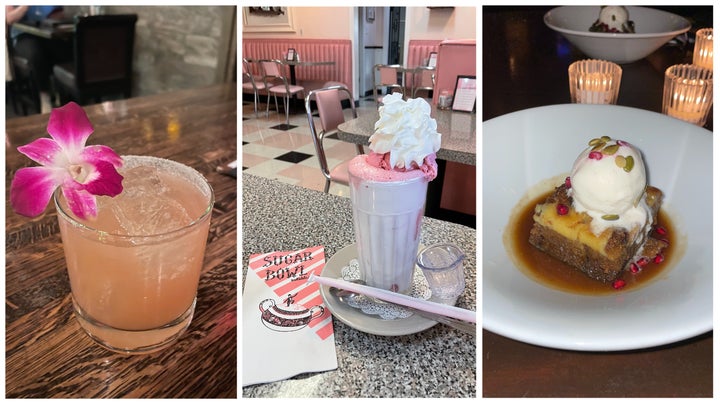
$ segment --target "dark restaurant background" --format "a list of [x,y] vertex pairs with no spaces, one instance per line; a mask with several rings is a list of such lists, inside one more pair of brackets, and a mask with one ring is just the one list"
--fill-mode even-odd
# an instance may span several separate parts
[[[134,45],[132,97],[159,94],[179,90],[206,86],[236,80],[237,44],[237,6],[149,6],[131,5],[129,6],[102,6],[100,10],[101,14],[137,14],[138,18],[135,28],[135,41]],[[64,16],[70,19],[74,16],[90,14],[90,6],[63,6]],[[6,98],[6,118],[14,116],[13,109]]]
[[[141,96],[197,87],[223,82],[235,72],[233,56],[236,48],[236,7],[232,6],[102,6],[102,14],[138,14],[135,35],[133,96]],[[90,6],[64,6],[65,14],[69,16],[88,13]]]

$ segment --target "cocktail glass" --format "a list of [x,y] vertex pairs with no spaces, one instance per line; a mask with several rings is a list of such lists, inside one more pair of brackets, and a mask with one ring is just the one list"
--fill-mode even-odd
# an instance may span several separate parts
[[133,354],[149,353],[169,346],[187,329],[193,316],[214,199],[212,188],[200,173],[182,164],[161,158],[141,156],[123,156],[124,163],[120,173],[124,176],[122,193],[114,198],[98,196],[98,217],[94,220],[81,220],[71,213],[60,190],[54,194],[72,294],[73,307],[76,318],[86,333],[100,345],[112,351]]

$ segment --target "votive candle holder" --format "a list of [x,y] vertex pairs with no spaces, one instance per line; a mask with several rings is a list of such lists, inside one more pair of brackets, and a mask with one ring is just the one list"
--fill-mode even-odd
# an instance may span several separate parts
[[618,64],[608,61],[593,59],[587,59],[574,62],[568,67],[569,84],[571,99],[572,103],[595,104],[616,104],[618,96],[622,74],[622,69]]
[[713,71],[713,28],[704,28],[697,30],[696,34],[693,57],[693,64]]
[[699,126],[705,125],[713,100],[713,71],[693,64],[681,64],[670,66],[665,72],[662,113]]

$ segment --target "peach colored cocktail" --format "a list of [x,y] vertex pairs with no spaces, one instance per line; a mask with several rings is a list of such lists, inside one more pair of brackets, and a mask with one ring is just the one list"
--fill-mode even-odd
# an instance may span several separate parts
[[178,338],[189,325],[194,312],[198,283],[202,267],[213,202],[213,191],[203,176],[189,167],[164,159],[140,156],[126,156],[120,173],[124,176],[122,193],[115,197],[98,197],[98,217],[90,220],[82,220],[70,212],[61,193],[55,192],[55,200],[71,286],[75,315],[85,331],[98,343],[111,350],[127,353],[146,353],[166,347]]

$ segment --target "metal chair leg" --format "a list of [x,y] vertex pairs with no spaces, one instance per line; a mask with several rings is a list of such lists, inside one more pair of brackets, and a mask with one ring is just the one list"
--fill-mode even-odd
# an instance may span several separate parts
[[284,97],[285,103],[284,108],[285,106],[286,120],[286,125],[289,125],[289,105],[290,97],[288,93],[285,98]]

